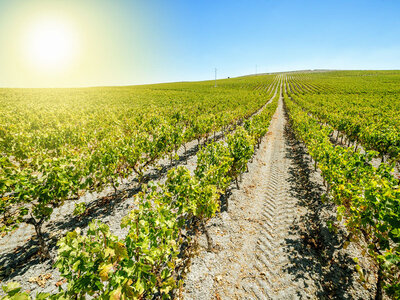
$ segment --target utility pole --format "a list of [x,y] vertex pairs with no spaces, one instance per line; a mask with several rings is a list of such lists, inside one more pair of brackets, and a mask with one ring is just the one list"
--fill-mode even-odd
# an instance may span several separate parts
[[217,87],[217,68],[215,68],[215,86],[213,87]]

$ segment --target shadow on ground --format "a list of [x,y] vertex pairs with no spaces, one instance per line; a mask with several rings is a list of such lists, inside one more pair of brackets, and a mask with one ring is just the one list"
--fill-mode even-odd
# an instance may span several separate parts
[[[57,234],[50,236],[49,233],[53,233],[71,231],[78,227],[83,228],[87,227],[90,222],[95,219],[102,219],[112,214],[122,202],[128,198],[132,197],[141,190],[141,186],[135,178],[129,184],[122,188],[116,193],[113,192],[107,195],[94,200],[89,203],[83,217],[78,217],[71,214],[65,216],[61,219],[53,220],[47,223],[44,234],[44,238],[49,248],[50,253],[55,253],[57,240],[64,234]],[[39,264],[47,264],[51,265],[54,261],[50,260],[42,261],[38,254],[39,250],[35,235],[30,238],[28,236],[26,243],[10,252],[0,254],[0,281],[9,281],[16,277],[24,274],[32,267]],[[199,146],[197,145],[190,148],[175,161],[163,165],[158,169],[154,169],[145,176],[143,183],[147,183],[152,180],[158,180],[165,176],[169,170],[178,165],[185,165],[188,159],[196,154],[199,150]],[[215,139],[223,138],[223,134],[218,134]]]
[[[307,212],[300,216],[300,220],[296,224],[292,224],[290,228],[290,236],[301,237],[297,239],[286,239],[283,246],[286,250],[291,264],[284,270],[293,275],[296,281],[306,281],[306,276],[316,282],[317,292],[317,299],[353,299],[348,292],[357,280],[354,270],[355,264],[351,256],[341,251],[343,243],[344,232],[335,233],[330,232],[326,224],[335,218],[333,213],[325,213],[336,211],[332,203],[322,203],[321,198],[324,192],[323,187],[314,180],[315,172],[303,145],[296,139],[288,122],[285,129],[287,156],[292,162],[289,171],[290,192],[292,197],[298,199],[298,205],[305,207]],[[298,297],[302,297],[299,292]]]

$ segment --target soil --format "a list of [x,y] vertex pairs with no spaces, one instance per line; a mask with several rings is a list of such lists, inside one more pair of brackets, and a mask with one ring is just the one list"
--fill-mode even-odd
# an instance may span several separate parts
[[[367,290],[357,281],[358,277],[354,269],[353,257],[361,257],[360,250],[351,244],[345,251],[342,246],[345,232],[337,234],[329,232],[326,222],[335,218],[335,207],[321,202],[321,196],[324,191],[320,174],[315,171],[304,147],[294,138],[288,123],[281,97],[268,132],[243,178],[239,190],[232,185],[222,212],[208,222],[207,227],[213,241],[214,251],[207,252],[207,243],[205,235],[198,235],[198,254],[192,258],[183,288],[177,297],[187,299],[371,299],[374,295],[374,276],[370,275],[370,286]],[[0,240],[0,285],[10,281],[21,282],[23,290],[35,292],[56,292],[58,283],[64,288],[67,284],[61,281],[58,271],[52,267],[51,260],[39,261],[33,227],[25,225]],[[114,234],[122,237],[126,234],[119,226],[121,218],[134,207],[134,195],[140,190],[137,182],[131,178],[123,183],[115,196],[111,187],[99,193],[88,193],[79,200],[86,202],[91,213],[81,219],[71,215],[75,204],[72,200],[56,210],[51,219],[44,227],[52,256],[56,256],[56,239],[77,227],[85,228],[92,219],[100,219],[109,225]],[[187,152],[179,151],[180,160],[170,165],[168,159],[159,162],[160,169],[156,168],[149,171],[149,178],[162,182],[168,169],[178,164],[185,164],[191,172],[196,168],[198,146],[196,141],[186,144]],[[373,266],[367,261],[361,261],[365,269],[373,270]],[[222,139],[222,133],[216,133]]]
[[[244,174],[240,190],[233,190],[229,202],[229,208],[208,222],[207,227],[217,251],[207,252],[207,242],[204,236],[197,237],[201,251],[193,259],[180,297],[184,299],[372,299],[374,295],[374,279],[371,275],[369,289],[365,289],[358,281],[358,275],[355,271],[353,257],[361,257],[360,250],[352,246],[345,250],[342,248],[344,232],[338,234],[329,232],[326,222],[335,218],[335,206],[321,203],[321,196],[324,191],[320,174],[314,170],[311,161],[304,148],[294,137],[288,124],[281,98],[276,112],[272,120],[269,131],[249,168],[249,172]],[[372,268],[367,261],[363,261],[364,268]]]
[[[141,189],[134,175],[120,183],[117,194],[115,194],[112,186],[98,193],[94,192],[88,192],[75,201],[66,201],[64,205],[55,209],[49,221],[45,223],[43,227],[44,237],[49,247],[52,259],[41,260],[38,254],[38,245],[33,225],[21,224],[19,228],[0,239],[0,286],[12,282],[17,282],[21,284],[22,290],[27,291],[34,295],[40,292],[57,292],[59,286],[66,288],[66,283],[61,277],[57,269],[53,267],[53,261],[57,255],[56,241],[68,232],[80,227],[85,232],[90,221],[96,219],[100,220],[108,225],[112,233],[122,238],[126,235],[126,230],[120,229],[120,223],[123,217],[134,208],[134,197]],[[156,165],[145,174],[147,180],[163,183],[166,179],[167,170],[178,165],[183,165],[193,173],[197,164],[197,153],[199,149],[198,140],[193,140],[178,150],[179,160],[171,163],[169,158],[159,160]],[[85,202],[88,212],[80,218],[73,215],[75,204]],[[274,95],[257,111],[253,115],[260,113],[274,98],[278,89],[278,81],[276,80],[267,88],[276,90]],[[224,139],[225,133],[217,132],[208,139]],[[4,294],[0,289],[0,295]]]

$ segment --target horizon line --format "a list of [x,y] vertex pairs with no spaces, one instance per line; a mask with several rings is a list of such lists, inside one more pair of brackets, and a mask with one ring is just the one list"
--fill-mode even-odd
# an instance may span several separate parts
[[[205,79],[201,80],[191,80],[173,81],[169,81],[146,83],[131,84],[101,85],[91,85],[73,86],[69,86],[61,87],[63,86],[45,87],[36,87],[4,86],[0,86],[0,89],[83,89],[96,88],[119,87],[130,87],[150,85],[164,84],[175,83],[188,83],[209,81],[213,81],[216,79]],[[221,78],[217,78],[217,80],[222,80],[253,76],[268,75],[288,73],[309,72],[322,72],[345,71],[400,71],[400,69],[338,69],[316,68],[311,68],[309,69],[289,70],[257,73],[253,73],[228,77]]]

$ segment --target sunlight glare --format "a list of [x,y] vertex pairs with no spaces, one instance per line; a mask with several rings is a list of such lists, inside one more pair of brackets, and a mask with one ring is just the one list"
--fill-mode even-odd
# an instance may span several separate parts
[[30,63],[41,70],[60,70],[68,66],[77,53],[77,39],[71,27],[68,23],[50,19],[48,20],[42,20],[29,27],[27,34],[27,45],[26,49]]

